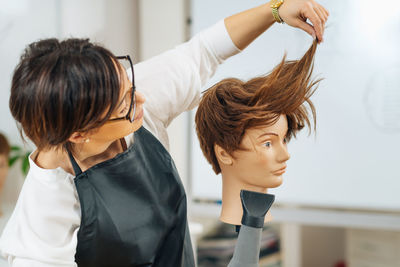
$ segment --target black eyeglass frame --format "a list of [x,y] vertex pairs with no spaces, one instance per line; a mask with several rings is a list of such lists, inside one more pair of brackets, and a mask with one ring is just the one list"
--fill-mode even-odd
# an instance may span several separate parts
[[[118,56],[115,58],[120,59],[124,59],[128,60],[131,68],[132,74],[131,101],[129,109],[127,115],[123,116],[125,117],[121,117],[110,119],[107,121],[109,122],[113,122],[121,120],[127,120],[132,123],[134,120],[136,112],[136,103],[135,92],[136,90],[134,76],[133,64],[131,59],[129,55],[125,55],[127,56]],[[133,114],[131,115],[130,116],[132,109],[133,107]]]

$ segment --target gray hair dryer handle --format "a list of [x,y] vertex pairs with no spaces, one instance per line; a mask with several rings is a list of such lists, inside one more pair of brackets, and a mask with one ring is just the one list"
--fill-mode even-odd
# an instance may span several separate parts
[[245,190],[241,190],[240,195],[242,203],[243,211],[242,224],[233,256],[228,266],[229,267],[259,267],[259,260],[261,237],[266,213],[270,208],[275,199],[274,195],[255,192]]

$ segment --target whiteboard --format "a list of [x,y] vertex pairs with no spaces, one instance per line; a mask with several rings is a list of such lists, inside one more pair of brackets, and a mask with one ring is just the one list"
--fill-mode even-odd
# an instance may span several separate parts
[[[400,164],[400,50],[398,45],[400,41],[400,4],[393,0],[390,4],[390,10],[378,19],[373,19],[376,15],[374,2],[370,0],[336,1],[320,1],[331,13],[325,34],[325,41],[317,49],[314,72],[315,76],[324,78],[312,99],[317,109],[317,132],[309,137],[306,129],[288,145],[291,156],[282,186],[268,191],[276,196],[276,202],[289,204],[344,208],[375,209],[393,211],[400,211],[400,176],[398,168]],[[311,37],[299,30],[285,25],[276,24],[239,55],[226,61],[219,69],[214,77],[204,89],[224,78],[235,77],[246,79],[269,72],[281,59],[286,50],[289,59],[299,59],[311,44]],[[221,177],[215,175],[200,151],[193,120],[191,120],[191,173],[193,198],[214,199],[221,199]],[[239,11],[265,3],[264,1],[222,0],[217,1],[205,0],[192,0],[192,35],[223,18]],[[191,115],[194,119],[195,110]]]

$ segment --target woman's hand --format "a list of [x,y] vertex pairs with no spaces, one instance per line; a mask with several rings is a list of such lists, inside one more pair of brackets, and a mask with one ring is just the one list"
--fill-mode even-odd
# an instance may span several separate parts
[[[244,49],[246,47],[260,35],[268,29],[275,22],[269,2],[259,6],[239,13],[231,16],[225,19],[225,25],[230,36],[235,45],[240,49]],[[329,15],[328,11],[314,0],[284,0],[284,3],[279,7],[278,11],[279,15],[286,24],[303,30],[312,36],[317,38],[319,42],[323,41],[323,35],[325,24]],[[307,23],[308,18],[311,24]]]
[[[325,25],[329,15],[329,12],[320,4],[313,0],[285,0],[283,4],[278,8],[279,15],[285,23],[289,25],[303,30],[308,33],[315,38],[316,36],[319,43],[323,41],[323,36]],[[312,24],[307,23],[307,18]]]

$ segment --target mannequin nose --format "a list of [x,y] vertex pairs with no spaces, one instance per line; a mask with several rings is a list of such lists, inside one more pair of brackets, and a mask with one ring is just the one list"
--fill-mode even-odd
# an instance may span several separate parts
[[281,162],[285,162],[289,160],[290,158],[290,152],[289,154],[288,149],[286,145],[282,145],[281,148],[281,150],[279,156],[279,161]]

